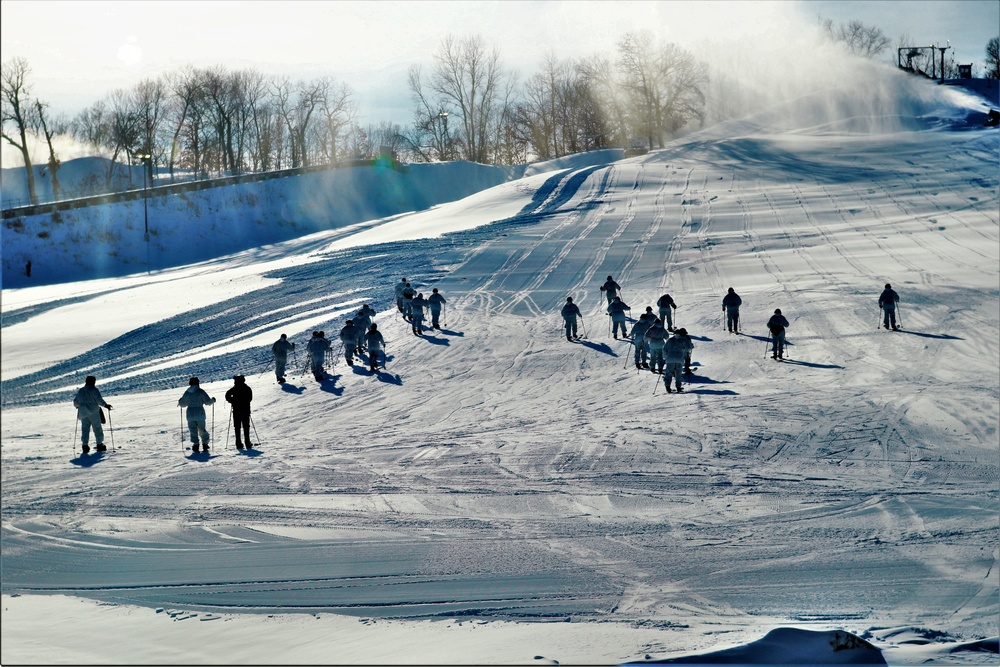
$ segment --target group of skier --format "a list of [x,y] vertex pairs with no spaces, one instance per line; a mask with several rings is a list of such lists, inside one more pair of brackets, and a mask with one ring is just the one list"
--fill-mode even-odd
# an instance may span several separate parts
[[[610,333],[616,341],[620,336],[631,341],[634,348],[634,362],[637,369],[648,369],[663,376],[667,391],[671,392],[671,378],[678,393],[683,391],[682,375],[692,375],[691,355],[694,345],[686,329],[674,327],[675,312],[678,306],[670,294],[664,294],[656,300],[657,311],[655,315],[652,306],[648,306],[626,335],[626,311],[631,312],[631,307],[622,299],[622,287],[609,275],[600,288],[607,301],[606,313],[610,318]],[[786,337],[785,332],[790,325],[780,309],[775,309],[767,324],[769,345],[773,359],[780,360],[785,358]],[[734,334],[740,334],[740,310],[742,299],[731,286],[721,301],[727,332]],[[899,296],[887,283],[878,301],[880,310],[884,313],[883,325],[885,329],[898,330],[896,312]],[[578,321],[583,319],[579,306],[568,296],[560,312],[565,324],[565,334],[568,341],[580,340]]]
[[[694,345],[686,329],[673,326],[678,305],[668,293],[656,300],[657,311],[648,305],[627,334],[627,313],[632,311],[621,295],[622,287],[609,276],[599,290],[605,295],[612,337],[630,340],[634,349],[634,362],[637,370],[646,369],[662,375],[667,392],[683,392],[682,376],[692,374],[691,357]],[[355,356],[367,353],[371,372],[377,371],[379,352],[385,357],[386,341],[373,320],[377,311],[365,303],[356,315],[346,321],[339,335],[348,365],[353,365]],[[93,430],[97,452],[106,451],[103,429],[104,414],[100,408],[112,409],[98,390],[95,376],[88,376],[72,400],[81,426],[82,452],[90,453],[89,438]],[[427,300],[403,277],[395,289],[397,308],[416,335],[423,335],[424,308],[430,310],[432,329],[441,329],[440,320],[446,300],[436,289]],[[192,451],[209,451],[210,433],[207,427],[206,407],[217,401],[201,388],[198,377],[191,377],[187,389],[178,401],[178,407],[185,409]],[[250,406],[254,395],[243,375],[237,375],[224,397],[231,406],[237,449],[252,448]],[[312,374],[319,382],[325,378],[324,363],[333,346],[323,330],[314,331],[306,344]],[[776,308],[767,323],[772,359],[784,359],[788,319]],[[900,297],[887,282],[878,300],[884,329],[900,330],[896,315]],[[295,352],[295,343],[283,333],[271,347],[277,382],[285,384],[288,355]],[[727,330],[734,335],[740,332],[741,298],[731,286],[721,301]],[[578,320],[583,321],[582,313],[570,296],[561,310],[567,341],[579,340]]]
[[426,318],[425,309],[429,310],[431,315],[431,328],[437,330],[441,329],[440,321],[446,300],[439,292],[437,288],[433,288],[431,296],[424,298],[423,292],[417,292],[408,281],[404,276],[395,288],[395,295],[397,308],[405,320],[410,323],[414,335],[423,335],[424,331],[423,323]]

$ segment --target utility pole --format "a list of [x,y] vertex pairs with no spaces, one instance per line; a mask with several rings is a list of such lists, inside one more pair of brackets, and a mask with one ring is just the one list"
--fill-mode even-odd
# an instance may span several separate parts
[[939,84],[944,84],[945,67],[944,61],[945,55],[945,51],[951,48],[950,45],[950,40],[948,40],[946,47],[942,47],[938,46],[932,48],[935,48],[941,52],[941,68]]
[[152,156],[148,154],[136,155],[142,161],[143,167],[143,192],[144,214],[144,238],[147,250],[147,273],[150,273],[150,252],[149,239],[148,210],[148,196],[147,171],[150,170],[149,179],[152,180],[151,167],[151,160]]

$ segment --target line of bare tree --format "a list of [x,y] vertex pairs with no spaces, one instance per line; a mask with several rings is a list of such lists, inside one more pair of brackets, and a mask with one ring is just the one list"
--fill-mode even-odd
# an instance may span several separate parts
[[[360,125],[353,90],[330,75],[306,81],[219,66],[203,69],[188,67],[155,80],[144,80],[130,89],[117,89],[70,120],[31,95],[29,62],[17,57],[2,65],[2,138],[21,152],[25,163],[30,198],[36,200],[28,137],[46,140],[54,193],[58,200],[58,157],[53,138],[66,133],[111,157],[105,183],[110,187],[113,170],[118,163],[155,165],[172,178],[178,170],[199,175],[244,173],[323,164],[358,156],[370,157],[386,150],[408,162],[463,159],[488,164],[516,164],[609,146],[656,148],[691,127],[745,113],[749,97],[721,71],[710,82],[707,66],[681,47],[657,40],[650,32],[623,34],[613,54],[561,60],[553,50],[545,55],[537,72],[522,81],[504,65],[499,49],[477,36],[443,38],[428,71],[416,65],[408,71],[408,86],[414,105],[413,121],[407,128],[388,122]],[[854,20],[837,26],[830,21],[820,21],[829,39],[843,43],[856,55],[873,59],[891,48],[891,42],[879,29]]]

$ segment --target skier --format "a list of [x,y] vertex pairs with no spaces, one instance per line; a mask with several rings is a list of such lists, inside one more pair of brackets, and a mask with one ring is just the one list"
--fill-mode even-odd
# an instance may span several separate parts
[[112,406],[106,403],[96,385],[96,376],[86,376],[84,386],[79,389],[73,400],[73,404],[77,411],[77,417],[81,423],[81,431],[82,453],[90,453],[90,448],[88,444],[90,431],[93,430],[96,442],[96,451],[101,452],[108,450],[103,443],[104,436],[102,426],[102,416],[99,408],[104,407],[111,411]]
[[331,343],[324,336],[324,332],[320,331],[314,331],[312,337],[307,344],[307,349],[311,356],[311,368],[314,376],[317,381],[322,381],[324,378],[324,370],[323,366],[326,352],[332,348]]
[[666,327],[668,331],[673,331],[673,311],[677,309],[677,305],[669,294],[663,294],[656,302],[658,309],[659,318],[666,323]]
[[377,325],[373,323],[365,337],[369,356],[369,365],[372,372],[376,371],[378,367],[378,355],[379,351],[384,349],[385,341],[382,335],[377,329]]
[[404,319],[409,320],[411,319],[412,311],[411,307],[412,305],[412,299],[416,296],[416,292],[410,284],[411,283],[407,283],[402,292],[402,310]]
[[199,435],[203,451],[208,452],[210,435],[206,427],[206,420],[205,405],[215,405],[216,399],[210,396],[201,388],[197,377],[190,377],[189,386],[177,403],[179,407],[187,408],[186,413],[193,453],[199,451]]
[[774,313],[768,321],[767,325],[773,341],[772,358],[777,359],[782,359],[785,345],[785,329],[789,326],[789,322],[782,314],[780,309],[775,309]]
[[686,360],[689,364],[690,355],[693,345],[684,328],[677,330],[664,344],[666,367],[664,375],[664,381],[667,393],[671,392],[670,379],[674,379],[677,392],[682,392],[682,370]]
[[442,310],[442,306],[446,303],[446,299],[439,293],[437,288],[433,288],[432,293],[427,300],[431,312],[432,320],[432,329],[440,329],[439,318]]
[[566,303],[561,310],[561,314],[564,320],[567,340],[571,341],[575,338],[579,338],[577,331],[577,317],[582,318],[582,314],[577,305],[573,303],[572,297],[567,297]]
[[294,350],[295,346],[293,342],[287,340],[287,334],[281,334],[280,338],[272,346],[272,351],[275,362],[275,372],[278,383],[285,383],[285,374],[288,352]]
[[899,329],[896,320],[896,305],[899,300],[898,294],[891,288],[891,284],[887,283],[879,298],[879,306],[883,311],[884,314],[883,325],[885,329],[889,329],[891,324],[891,328],[895,331]]
[[617,333],[620,326],[622,336],[627,338],[627,332],[625,311],[631,309],[628,305],[622,301],[620,297],[616,296],[608,307],[607,312],[611,318],[613,326],[613,336],[616,340],[618,337]]
[[423,330],[422,325],[425,317],[425,313],[424,309],[428,304],[422,293],[418,293],[410,302],[411,310],[411,322],[413,333],[417,335],[423,335]]
[[667,333],[661,320],[657,318],[649,329],[645,332],[644,337],[648,348],[650,369],[652,373],[663,373],[664,363],[663,349]]
[[692,339],[685,328],[678,328],[675,333],[680,334],[681,338],[685,340],[687,344],[687,350],[684,362],[684,375],[691,375],[693,372],[691,368],[691,353],[694,347]]
[[647,307],[647,312],[640,316],[638,320],[633,326],[630,335],[633,339],[635,364],[637,369],[644,368],[649,368],[647,346],[645,339],[645,334],[655,321],[656,317],[652,313],[652,307]]
[[395,287],[395,295],[397,307],[399,312],[403,312],[403,308],[402,295],[403,291],[408,284],[406,277],[403,277],[399,283]]
[[373,307],[368,304],[363,304],[361,311],[363,315],[367,316],[371,321],[377,313]]
[[[353,325],[356,335],[353,348],[358,355],[362,354],[364,346],[364,337],[371,323],[371,317],[366,313],[364,307],[353,317]],[[346,340],[345,342],[345,351],[346,349]]]
[[[244,449],[244,440],[248,449],[253,447],[250,435],[250,404],[253,398],[252,389],[246,384],[244,375],[233,376],[234,384],[225,394],[225,400],[231,404],[233,423],[235,431],[236,447],[239,451]],[[243,441],[241,441],[241,428],[243,433]]]
[[606,282],[600,287],[600,291],[605,292],[606,297],[609,305],[612,303],[613,299],[621,290],[621,286],[613,280],[612,276],[609,275]]
[[348,365],[353,366],[353,354],[358,351],[359,345],[359,339],[358,330],[353,320],[348,319],[339,334],[344,350],[345,358]]
[[722,302],[722,306],[723,310],[726,314],[727,328],[730,333],[738,334],[739,322],[739,310],[742,300],[731,286]]

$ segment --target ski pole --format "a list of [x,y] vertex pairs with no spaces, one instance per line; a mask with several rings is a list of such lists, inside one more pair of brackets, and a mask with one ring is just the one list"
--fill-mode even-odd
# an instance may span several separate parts
[[883,317],[882,313],[883,309],[881,305],[879,307],[879,314],[877,322],[876,330],[878,330],[882,325],[882,321]]
[[72,442],[74,458],[76,457],[76,448],[75,448],[77,433],[77,429],[79,425],[79,419],[74,417],[74,433]]
[[901,328],[902,328],[901,308],[897,305],[896,310],[897,322],[897,326]]
[[231,405],[230,415],[229,420],[227,427],[227,435],[225,447],[228,449],[229,438],[230,428],[232,426],[233,420],[232,414],[233,410]]
[[261,445],[261,441],[258,434],[256,429],[255,424],[252,418],[252,415],[248,415],[251,425],[253,429],[255,438],[257,441],[257,445]]
[[212,407],[212,434],[211,438],[214,443],[215,440],[215,410],[214,406],[215,404],[213,402]]
[[771,340],[771,336],[770,331],[765,345],[765,353],[764,357],[766,360],[767,356],[768,347],[770,344]]
[[657,391],[660,380],[660,377],[655,377],[655,383],[653,393],[654,397]]
[[727,329],[727,325],[725,308],[723,306],[721,320],[722,325],[722,329],[725,330]]
[[112,451],[115,451],[116,448],[114,443],[113,428],[112,420],[111,415],[111,407],[108,410],[108,421],[109,431],[112,447]]
[[262,369],[259,374],[257,374],[256,378],[258,379],[266,372],[268,367],[270,364],[271,360],[266,359],[264,363],[262,365]]
[[183,429],[183,424],[184,418],[183,411],[183,407],[180,408],[180,425],[179,429],[180,443],[182,454],[183,455],[185,451]]
[[581,324],[583,331],[583,338],[588,338],[587,330],[583,316],[581,314],[580,318],[581,320]]

